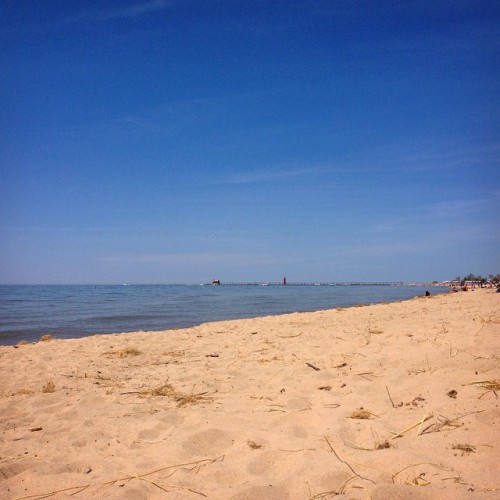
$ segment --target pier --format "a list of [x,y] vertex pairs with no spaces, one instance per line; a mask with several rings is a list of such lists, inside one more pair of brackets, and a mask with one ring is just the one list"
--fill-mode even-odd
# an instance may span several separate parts
[[[217,285],[225,286],[406,286],[416,286],[427,285],[429,284],[415,283],[393,282],[286,282],[286,285],[282,282],[226,282],[219,280],[218,281]],[[206,285],[212,285],[212,283],[206,283]]]

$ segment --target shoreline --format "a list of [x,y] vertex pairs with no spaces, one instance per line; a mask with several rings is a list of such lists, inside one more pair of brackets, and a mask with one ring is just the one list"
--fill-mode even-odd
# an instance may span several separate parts
[[297,312],[311,312],[359,304],[367,304],[404,300],[425,294],[426,289],[434,293],[446,293],[449,289],[417,286],[297,286],[293,285],[240,287],[236,286],[178,287],[169,285],[164,287],[119,286],[103,287],[42,287],[33,294],[30,287],[5,291],[0,300],[3,316],[0,330],[0,345],[14,345],[21,341],[36,342],[44,335],[50,335],[56,338],[79,338],[99,334],[108,334],[139,331],[163,331],[168,329],[189,328],[208,322],[241,319]]
[[77,498],[195,498],[202,495],[217,499],[290,498],[343,498],[410,498],[423,499],[498,498],[500,482],[497,478],[500,449],[497,385],[500,381],[499,316],[499,295],[493,290],[481,289],[466,293],[447,293],[394,302],[311,312],[212,322],[177,330],[109,334],[0,347],[0,376],[4,383],[0,395],[2,450],[0,460],[0,497],[14,499],[60,491],[54,498],[63,498],[72,494]]

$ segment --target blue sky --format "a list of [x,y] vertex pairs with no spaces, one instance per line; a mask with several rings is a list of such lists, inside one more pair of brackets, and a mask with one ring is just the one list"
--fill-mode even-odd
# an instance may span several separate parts
[[131,0],[82,2],[18,0],[0,3],[0,283],[196,283],[218,278],[224,281],[278,281],[286,275],[289,281],[414,281],[450,279],[471,272],[484,275],[500,272],[500,170],[499,165],[500,3],[493,1],[447,1],[265,0]]

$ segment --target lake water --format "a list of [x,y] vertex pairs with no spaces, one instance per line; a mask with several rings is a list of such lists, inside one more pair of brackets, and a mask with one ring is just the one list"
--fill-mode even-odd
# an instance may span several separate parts
[[[46,333],[58,338],[74,338],[97,334],[139,331],[163,330],[190,327],[204,322],[263,316],[287,313],[323,310],[354,305],[396,301],[424,295],[426,288],[417,286],[373,285],[329,285],[315,286],[293,285],[282,286],[234,285],[209,286],[193,285],[135,285],[79,286],[75,285],[41,286],[14,285],[0,287],[0,345],[13,345],[21,340],[36,341]],[[449,291],[447,288],[430,288],[432,294]]]

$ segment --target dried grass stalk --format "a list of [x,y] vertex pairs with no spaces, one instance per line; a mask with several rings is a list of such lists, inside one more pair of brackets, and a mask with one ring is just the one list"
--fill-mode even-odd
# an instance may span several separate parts
[[472,414],[479,413],[483,412],[485,410],[480,410],[478,411],[470,412],[463,414],[451,419],[440,415],[437,422],[435,422],[422,430],[420,434],[424,434],[434,432],[439,432],[443,430],[447,430],[457,428],[462,426],[463,424],[459,423],[458,420]]
[[467,444],[454,444],[451,449],[463,451],[462,452],[462,456],[464,454],[474,453],[476,449],[474,446]]
[[276,356],[275,356],[271,358],[261,358],[256,361],[259,363],[269,363],[275,361],[280,361],[283,359]]
[[249,440],[248,439],[247,444],[251,449],[260,449],[264,446],[256,443],[253,441]]
[[500,390],[500,381],[498,380],[487,380],[483,381],[477,381],[471,382],[467,384],[462,384],[465,385],[476,385],[484,388],[488,390],[489,391],[495,391]]
[[45,393],[51,393],[55,392],[55,385],[52,381],[48,381],[46,385],[44,387],[43,385],[42,392]]
[[177,395],[177,393],[174,388],[171,384],[166,383],[152,390],[144,391],[140,394],[147,395],[156,396],[173,397]]
[[[103,486],[115,484],[117,482],[135,479],[145,480],[146,477],[157,473],[175,469],[166,476],[168,478],[174,474],[179,470],[195,471],[196,474],[202,467],[218,462],[222,462],[226,456],[223,455],[214,459],[205,459],[193,462],[173,465],[165,467],[141,474],[127,474],[123,477],[121,477],[104,482],[98,483],[89,483],[43,493],[33,494],[17,498],[16,500],[25,500],[31,498],[44,498],[72,490],[80,490],[82,491],[92,486]],[[159,486],[156,482],[147,480],[161,489],[168,492],[170,492],[164,488],[184,489],[205,497],[208,496],[203,493],[197,491],[184,486],[176,485],[163,485],[164,487]]]
[[191,404],[197,404],[203,401],[211,401],[212,399],[211,397],[205,396],[206,392],[197,394],[186,395],[188,394],[178,396],[174,398],[177,403],[178,407],[182,407]]
[[421,434],[425,434],[433,432],[441,432],[445,428],[457,428],[463,425],[459,423],[454,419],[451,420],[443,416],[439,416],[437,421],[422,430]]
[[34,391],[31,390],[26,388],[21,388],[17,390],[16,389],[15,395],[30,395],[34,394]]
[[[392,482],[397,485],[396,480],[397,476],[406,470],[414,467],[418,467],[426,465],[438,468],[444,470],[450,471],[454,470],[449,467],[439,464],[428,462],[423,462],[421,463],[411,464],[403,468],[397,472],[392,475]],[[417,476],[411,481],[406,480],[408,479],[403,479],[404,484],[410,485],[423,486],[431,484],[421,477],[426,473],[422,473]]]
[[342,460],[334,449],[327,437],[325,435],[325,438],[324,438],[332,452],[340,462],[344,463],[351,471],[355,476],[360,478],[371,482],[375,485],[375,482],[369,478],[362,476],[355,471],[354,471],[352,467],[349,463],[344,460]]
[[370,419],[373,417],[377,417],[379,416],[369,411],[362,408],[361,408],[352,412],[349,418],[354,419]]
[[156,388],[151,390],[147,390],[139,392],[140,395],[145,396],[155,396],[168,397],[172,399],[177,402],[177,406],[180,407],[186,406],[190,404],[197,404],[203,401],[211,401],[212,398],[204,395],[208,394],[206,392],[195,394],[189,394],[178,391],[170,384],[167,382],[164,384]]
[[[424,416],[421,420],[407,428],[400,432],[395,434],[391,439],[392,440],[398,437],[400,437],[405,433],[410,430],[418,426],[421,428],[422,424],[426,421],[432,418],[433,418],[433,414],[429,414],[431,415],[424,415]],[[420,429],[419,432],[420,434]]]
[[141,353],[138,349],[134,348],[129,348],[118,351],[109,351],[103,354],[108,357],[112,357],[125,358],[131,356],[136,356],[141,354]]
[[376,450],[386,449],[391,448],[392,445],[388,442],[390,441],[385,440],[385,441],[378,443],[377,444],[375,447]]

